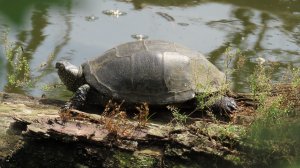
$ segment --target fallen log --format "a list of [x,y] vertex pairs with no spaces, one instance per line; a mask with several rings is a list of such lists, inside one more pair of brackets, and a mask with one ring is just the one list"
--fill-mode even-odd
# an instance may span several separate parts
[[201,118],[195,118],[190,120],[187,124],[173,123],[168,121],[167,123],[155,123],[155,116],[152,122],[143,122],[136,120],[122,117],[122,115],[115,115],[111,116],[87,113],[76,110],[71,110],[63,114],[59,114],[59,107],[65,102],[55,100],[41,99],[14,94],[0,93],[0,98],[1,102],[0,107],[0,134],[1,138],[0,143],[0,167],[78,167],[82,166],[91,167],[127,167],[133,164],[133,167],[171,167],[175,165],[210,167],[214,165],[225,167],[236,167],[240,166],[235,161],[240,155],[240,140],[246,126],[254,119],[252,106],[247,107],[246,99],[239,99],[240,107],[239,112],[235,114],[229,122],[220,121],[215,119]]

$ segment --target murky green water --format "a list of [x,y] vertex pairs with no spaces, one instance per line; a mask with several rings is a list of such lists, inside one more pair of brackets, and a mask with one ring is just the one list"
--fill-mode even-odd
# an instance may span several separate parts
[[[25,1],[9,0],[0,0],[0,29],[2,36],[6,37],[7,41],[16,43],[9,48],[15,49],[14,55],[10,59],[5,53],[5,47],[8,43],[1,42],[0,69],[0,90],[22,93],[37,96],[44,94],[49,97],[67,97],[70,93],[56,87],[59,80],[54,65],[56,61],[66,59],[78,65],[92,57],[99,55],[108,49],[118,44],[134,40],[131,35],[140,34],[147,35],[149,39],[159,39],[177,42],[207,55],[208,59],[222,70],[226,68],[224,61],[225,57],[224,52],[230,45],[233,50],[240,49],[246,57],[244,65],[231,76],[235,91],[248,91],[247,78],[252,72],[257,63],[256,58],[261,57],[274,65],[274,72],[273,77],[275,81],[280,79],[287,66],[300,67],[300,0],[294,0],[253,0],[249,1],[241,0],[167,0],[163,1],[155,0],[132,0],[126,1],[98,0],[54,0],[50,1],[30,0]],[[105,15],[102,11],[116,9],[127,14],[118,16]],[[239,65],[237,57],[229,66],[235,68]],[[24,74],[27,68],[31,70]],[[19,50],[19,56],[15,50]]]

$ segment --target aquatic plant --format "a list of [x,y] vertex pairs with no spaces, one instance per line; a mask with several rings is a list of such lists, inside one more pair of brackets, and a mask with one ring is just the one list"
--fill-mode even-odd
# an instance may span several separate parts
[[151,117],[150,115],[149,117],[149,112],[150,112],[148,104],[144,102],[145,103],[143,103],[139,106],[136,107],[136,109],[137,109],[139,113],[137,113],[134,117],[134,119],[138,121],[139,126],[142,127],[146,126],[146,125]]
[[176,125],[183,126],[187,121],[188,117],[189,116],[184,113],[180,112],[180,109],[178,107],[170,105],[169,106],[168,104],[167,109],[170,110],[174,118],[172,119],[171,124],[174,120],[176,124]]
[[253,73],[248,79],[250,90],[254,97],[260,99],[260,100],[267,96],[270,92],[272,88],[271,79],[271,72],[272,72],[270,68],[269,69],[265,66],[262,64],[258,64]]
[[24,56],[24,50],[22,46],[14,42],[10,42],[8,39],[8,33],[7,31],[2,34],[2,41],[4,46],[5,54],[7,60],[8,74],[7,78],[8,78],[7,88],[8,90],[12,90],[15,88],[20,88],[25,86],[29,86],[31,81],[30,73],[30,69],[29,62],[28,58]]
[[105,128],[111,133],[117,134],[119,132],[124,133],[128,131],[130,129],[126,125],[126,120],[128,120],[127,116],[126,111],[122,110],[122,106],[123,102],[119,103],[113,102],[112,100],[108,100],[110,101],[106,104],[103,114],[102,112],[102,116],[104,116],[103,121]]
[[286,70],[289,77],[285,79],[285,83],[273,83],[271,79],[271,71],[272,67],[269,67],[263,64],[259,64],[253,73],[248,79],[253,97],[258,103],[256,119],[251,125],[246,135],[245,141],[253,146],[249,152],[248,150],[247,158],[248,156],[247,164],[262,167],[271,167],[275,166],[280,167],[289,165],[290,166],[300,161],[300,137],[298,133],[300,128],[299,120],[300,121],[299,109],[296,108],[300,106],[300,101],[299,97],[300,93],[300,82],[299,69],[294,68]]
[[[211,85],[207,85],[203,86],[204,85],[199,85],[196,87],[205,92],[196,95],[197,105],[197,110],[202,111],[207,111],[208,116],[210,116],[214,121],[215,119],[214,113],[211,113],[213,105],[216,101],[218,101],[224,97],[224,95],[230,95],[230,88],[232,84],[231,85],[230,76],[238,69],[232,68],[233,60],[237,60],[238,64],[238,68],[242,66],[243,65],[245,61],[245,57],[241,51],[237,49],[238,50],[234,50],[230,47],[227,47],[224,53],[225,58],[224,61],[225,66],[224,68],[225,80],[220,86],[218,90],[218,92],[215,92]],[[228,118],[229,114],[224,113]]]

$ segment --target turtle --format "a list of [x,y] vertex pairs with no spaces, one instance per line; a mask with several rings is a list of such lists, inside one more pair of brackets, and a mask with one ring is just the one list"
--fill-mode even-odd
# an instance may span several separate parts
[[[199,52],[195,51],[176,43],[162,40],[143,40],[124,43],[110,49],[103,54],[85,62],[78,67],[65,60],[58,61],[55,66],[61,80],[68,90],[75,92],[74,96],[71,99],[63,108],[68,109],[72,108],[79,109],[92,102],[104,106],[109,100],[124,101],[128,104],[146,103],[150,105],[157,105],[159,106],[184,103],[190,100],[195,100],[197,95],[209,92],[214,93],[219,92],[226,81],[225,74],[205,58],[205,56]],[[224,95],[212,104],[230,112],[236,109],[237,105],[233,98]]]

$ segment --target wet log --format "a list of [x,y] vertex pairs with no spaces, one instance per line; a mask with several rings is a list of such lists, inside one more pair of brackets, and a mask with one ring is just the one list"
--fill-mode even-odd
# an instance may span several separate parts
[[33,97],[16,94],[1,93],[0,91],[0,160],[5,161],[7,157],[11,156],[21,147],[23,142],[20,135],[21,131],[26,128],[26,124],[18,123],[14,119],[14,117],[19,117],[29,121],[33,121],[38,118],[47,116],[52,117],[59,117],[57,112],[59,108],[64,102],[56,100],[38,99]]
[[242,96],[238,97],[240,105],[239,112],[231,118],[231,122],[227,122],[205,118],[193,118],[185,124],[178,122],[157,123],[154,116],[153,121],[141,121],[119,115],[110,116],[106,115],[92,114],[76,110],[71,110],[62,114],[59,113],[59,107],[65,102],[56,100],[42,99],[14,94],[0,93],[0,167],[171,167],[175,165],[202,167],[211,167],[211,165],[226,167],[239,167],[236,161],[240,154],[239,148],[241,147],[241,136],[249,123],[253,120],[253,116],[251,112],[252,106],[244,102],[250,102]]

